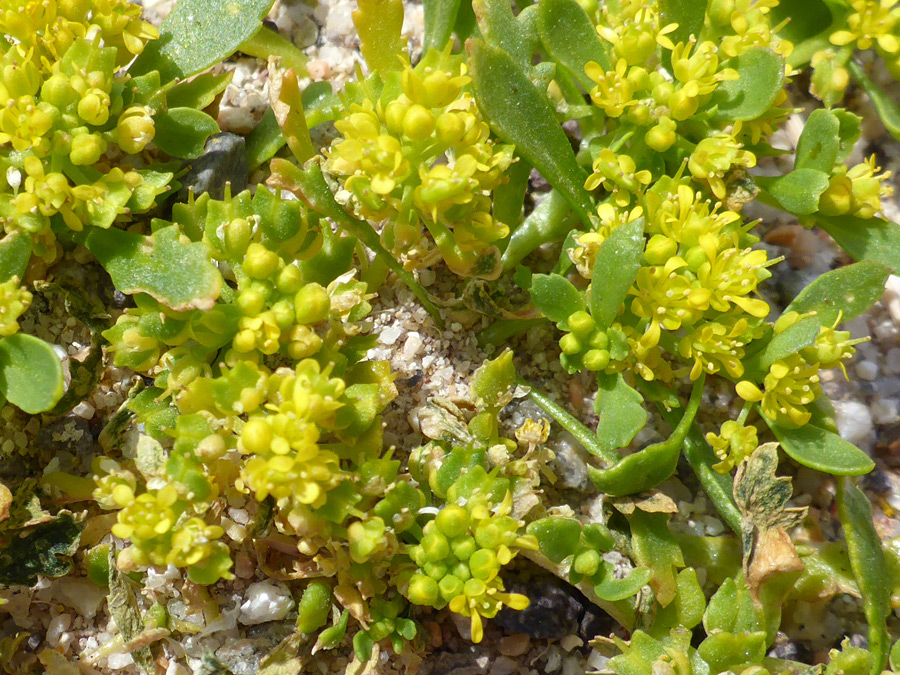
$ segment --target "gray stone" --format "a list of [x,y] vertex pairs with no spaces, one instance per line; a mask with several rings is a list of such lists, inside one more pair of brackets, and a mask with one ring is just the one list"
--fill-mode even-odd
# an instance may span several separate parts
[[210,198],[220,200],[224,197],[226,184],[230,183],[232,196],[247,188],[249,172],[244,138],[236,134],[224,132],[210,136],[205,145],[203,154],[195,159],[186,160],[183,166],[189,169],[181,179],[182,186],[177,197],[177,202],[186,202],[192,188],[195,198],[204,193],[209,193]]

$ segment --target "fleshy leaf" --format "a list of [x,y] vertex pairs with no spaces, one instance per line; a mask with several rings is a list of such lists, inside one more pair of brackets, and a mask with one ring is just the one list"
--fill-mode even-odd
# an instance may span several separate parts
[[669,35],[673,42],[688,42],[691,37],[699,38],[704,24],[708,0],[661,0],[660,5],[662,12],[661,26],[675,22],[679,27]]
[[578,549],[582,527],[578,521],[572,518],[547,517],[533,522],[528,525],[527,532],[537,538],[541,551],[545,555],[555,564],[559,564],[567,557],[576,553]]
[[769,48],[755,47],[724,63],[722,67],[729,67],[738,71],[739,79],[720,83],[712,100],[718,105],[718,116],[728,120],[753,120],[765,113],[771,106],[782,87],[784,76],[784,60]]
[[882,263],[895,271],[900,265],[900,224],[878,218],[864,219],[849,215],[829,217],[818,214],[814,217],[818,225],[826,232],[856,261],[869,260]]
[[644,586],[648,584],[653,575],[653,571],[645,567],[635,567],[628,576],[622,579],[617,579],[614,575],[610,566],[608,572],[599,584],[594,586],[594,593],[603,600],[613,602],[632,597]]
[[628,518],[632,531],[632,543],[635,560],[638,564],[652,569],[653,575],[650,584],[660,605],[664,607],[674,600],[677,588],[676,579],[676,568],[685,566],[681,550],[668,528],[669,515],[664,513],[647,513],[636,509]]
[[182,79],[199,72],[228,57],[261,28],[263,19],[275,0],[179,0],[160,27],[160,39],[149,42],[142,53],[130,68],[130,75],[141,75],[154,70],[160,71],[162,83],[166,83],[176,78]]
[[815,213],[818,209],[820,196],[829,187],[829,174],[814,168],[799,168],[780,177],[759,177],[755,179],[757,184],[768,192],[786,211],[799,215],[807,215]]
[[[537,7],[523,9],[516,17],[512,11],[512,4],[506,0],[472,0],[472,7],[478,23],[478,27],[484,40],[487,44],[497,48],[508,54],[516,65],[526,73],[532,68],[531,55],[537,50]],[[553,66],[551,64],[537,67],[530,72],[536,73],[539,67]]]
[[403,62],[408,59],[405,40],[400,36],[403,20],[403,5],[401,0],[359,0],[359,9],[351,14],[360,39],[360,49],[371,72],[384,73],[403,69]]
[[217,96],[225,90],[232,80],[234,72],[233,70],[216,74],[209,72],[201,74],[188,81],[181,82],[169,90],[166,94],[166,102],[169,108],[187,107],[202,110],[211,104]]
[[830,271],[818,277],[801,291],[785,310],[785,312],[795,311],[799,313],[814,312],[822,326],[832,326],[840,315],[841,321],[848,321],[862,314],[881,298],[890,270],[879,262],[863,261]]
[[550,320],[556,323],[564,321],[575,312],[584,310],[585,306],[582,294],[566,279],[559,275],[549,275],[539,274],[533,276],[531,290],[532,297],[536,307]]
[[812,112],[808,118],[798,141],[795,162],[795,170],[804,169],[812,169],[830,174],[836,161],[840,147],[840,130],[841,124],[837,116],[827,109],[817,109]]
[[613,323],[630,289],[641,266],[641,260],[644,249],[644,220],[640,218],[615,229],[601,245],[594,262],[594,272],[599,282],[591,287],[590,302],[591,314],[600,330],[605,330]]
[[765,376],[772,364],[793,354],[815,342],[822,324],[818,317],[808,317],[798,321],[779,334],[774,336],[759,355],[747,360],[745,366],[747,371],[758,371],[759,379]]
[[864,602],[864,609],[869,628],[868,634],[869,650],[875,659],[871,673],[875,675],[883,670],[888,660],[889,639],[885,622],[891,611],[889,575],[879,535],[874,526],[872,506],[862,490],[848,479],[839,479],[836,497],[839,517],[842,524],[847,542],[851,566]]
[[475,398],[477,406],[499,410],[512,400],[512,391],[516,385],[516,373],[512,362],[513,352],[508,349],[498,357],[492,360],[485,361],[483,365],[476,370],[472,378],[471,387],[471,393]]
[[592,61],[597,63],[606,71],[611,70],[611,64],[606,48],[582,6],[574,0],[543,0],[539,5],[538,24],[539,34],[544,47],[553,59],[568,71],[587,92],[594,87],[594,82],[585,74],[585,65]]
[[0,284],[15,276],[22,279],[31,256],[32,246],[31,236],[24,232],[13,232],[5,236],[0,242]]
[[766,421],[787,454],[801,465],[830,474],[846,476],[866,474],[874,468],[874,462],[861,450],[838,435],[820,428],[807,424],[797,429],[793,429],[781,426],[766,418]]
[[34,414],[50,410],[63,395],[64,387],[63,370],[59,357],[50,345],[36,337],[22,332],[0,339],[0,395],[27,413]]
[[621,373],[610,375],[598,373],[598,390],[593,407],[600,417],[596,433],[600,445],[610,451],[627,446],[638,432],[646,425],[648,415],[642,404],[643,400],[642,395],[627,383]]
[[186,158],[194,158],[202,154],[206,141],[210,135],[219,132],[219,126],[214,119],[202,111],[185,107],[180,108],[171,108],[155,117],[156,133],[153,140],[156,146],[173,157]]
[[126,294],[146,293],[168,307],[177,311],[192,309],[208,310],[212,308],[222,287],[222,278],[212,261],[207,243],[199,242],[186,242],[180,234],[178,227],[173,225],[161,228],[148,237],[116,229],[105,230],[93,228],[85,239],[85,245],[96,257],[112,278],[117,289]]
[[507,52],[474,39],[467,42],[476,100],[495,133],[506,142],[514,144],[518,153],[533,166],[565,197],[584,223],[589,224],[593,206],[590,196],[584,188],[586,176],[577,163],[571,146],[555,115],[545,94],[538,90]]
[[461,0],[423,0],[424,12],[424,28],[423,53],[432,48],[441,50],[450,40],[460,7]]
[[707,637],[698,647],[699,654],[708,665],[713,673],[726,672],[732,669],[741,670],[737,667],[761,661],[765,655],[766,649],[766,635],[762,630],[749,633],[738,633],[720,632]]

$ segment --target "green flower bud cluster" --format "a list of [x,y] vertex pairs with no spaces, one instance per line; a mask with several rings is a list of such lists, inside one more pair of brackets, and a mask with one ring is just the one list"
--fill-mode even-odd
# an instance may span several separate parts
[[54,3],[45,9],[39,0],[30,0],[0,15],[0,32],[5,38],[0,53],[0,94],[7,103],[0,111],[0,162],[6,171],[5,181],[0,187],[0,216],[7,232],[25,230],[35,239],[35,253],[47,260],[57,255],[49,220],[58,215],[68,228],[79,232],[86,224],[107,228],[121,215],[147,211],[173,175],[155,181],[155,172],[127,170],[101,161],[111,144],[117,144],[124,154],[139,154],[155,134],[150,98],[160,87],[130,87],[123,67],[157,35],[156,29],[140,19],[140,7],[124,0]]
[[472,641],[480,642],[483,635],[482,618],[492,618],[504,605],[521,610],[529,603],[525,596],[506,593],[498,572],[517,554],[517,548],[536,549],[538,544],[532,536],[519,533],[523,524],[508,515],[512,507],[512,496],[508,491],[502,502],[494,506],[482,492],[476,492],[467,499],[464,507],[451,503],[443,507],[423,529],[423,536],[418,545],[411,548],[409,555],[419,568],[410,578],[406,595],[412,603],[440,608],[448,605],[452,611],[471,618]]
[[389,221],[382,237],[390,250],[398,254],[422,245],[422,223],[430,231],[435,246],[449,266],[459,274],[492,278],[498,274],[498,252],[492,243],[509,235],[509,227],[492,217],[490,194],[505,181],[505,172],[513,161],[511,147],[499,145],[490,137],[490,131],[467,88],[470,80],[460,58],[432,50],[414,67],[395,74],[400,81],[386,82],[381,98],[366,97],[351,104],[343,118],[335,123],[341,135],[326,154],[325,170],[339,178],[350,195],[353,212],[363,218]]

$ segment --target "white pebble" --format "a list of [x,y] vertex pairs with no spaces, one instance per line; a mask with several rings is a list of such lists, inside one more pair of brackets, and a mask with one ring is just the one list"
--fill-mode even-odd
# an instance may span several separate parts
[[64,633],[70,628],[72,621],[72,616],[69,614],[60,614],[51,620],[48,626],[46,636],[48,644],[52,647],[58,646]]
[[876,363],[872,361],[865,360],[857,364],[855,368],[856,374],[862,379],[868,381],[874,381],[878,376],[878,367]]
[[293,604],[293,600],[288,589],[282,585],[278,585],[268,581],[264,581],[251,584],[244,595],[244,601],[241,606],[239,620],[243,625],[253,625],[284,618],[290,610]]
[[121,654],[112,654],[107,657],[107,667],[112,670],[118,670],[126,668],[134,663],[132,656],[128,653]]
[[864,404],[857,401],[836,401],[835,405],[836,413],[836,424],[842,437],[864,450],[871,450],[874,444],[874,429],[871,415],[868,407]]
[[413,332],[408,335],[405,341],[401,352],[404,359],[411,360],[420,353],[423,345],[423,341],[419,333]]
[[885,372],[893,375],[900,374],[900,348],[895,347],[890,349],[887,353],[884,366]]
[[900,277],[890,275],[885,285],[884,301],[890,314],[892,319],[897,326],[900,327]]
[[394,345],[399,338],[403,331],[401,327],[396,325],[392,325],[385,328],[379,335],[379,341],[386,346]]
[[900,419],[900,400],[893,398],[875,398],[871,405],[871,411],[872,417],[875,423],[881,425],[892,424]]

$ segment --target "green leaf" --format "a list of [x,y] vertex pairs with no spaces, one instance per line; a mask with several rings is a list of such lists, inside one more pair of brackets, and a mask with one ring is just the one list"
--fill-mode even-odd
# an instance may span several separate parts
[[724,63],[722,67],[729,67],[738,71],[739,79],[720,83],[713,97],[713,103],[718,104],[718,116],[727,120],[752,120],[758,118],[770,108],[782,87],[784,79],[784,60],[769,48],[755,47]]
[[861,135],[861,117],[842,109],[833,109],[831,112],[839,121],[840,148],[836,160],[838,163],[843,162],[848,158]]
[[891,269],[877,262],[863,261],[830,271],[818,277],[808,286],[803,289],[785,310],[785,313],[793,311],[800,313],[816,312],[816,317],[823,326],[832,326],[837,320],[848,321],[862,314],[881,298]]
[[146,48],[129,69],[131,75],[141,75],[157,69],[160,73],[162,82],[166,83],[176,78],[184,79],[205,69],[231,55],[261,28],[263,19],[273,4],[275,0],[179,0],[159,29],[160,38],[147,44]]
[[[789,61],[792,66],[798,66],[808,62],[815,51],[829,44],[827,36],[832,30],[833,20],[832,13],[826,3],[821,0],[781,0],[777,6],[772,8],[769,15],[772,26],[781,25],[779,36],[789,40],[796,45]],[[808,42],[824,34],[824,46],[818,39],[809,46]],[[796,18],[802,16],[802,21]]]
[[891,613],[891,588],[888,582],[889,575],[880,538],[874,526],[871,504],[860,488],[846,478],[839,481],[836,497],[839,517],[844,529],[851,564],[864,604],[864,609],[869,628],[868,634],[869,650],[874,658],[872,674],[876,675],[884,669],[888,659],[889,641],[886,625],[887,618]]
[[210,105],[219,94],[223,92],[232,81],[234,70],[215,74],[211,72],[201,74],[188,81],[181,82],[170,89],[166,94],[166,103],[169,108],[187,107],[200,110]]
[[720,673],[744,665],[761,661],[765,655],[766,649],[766,633],[761,630],[749,633],[738,633],[720,632],[707,637],[698,647],[699,654],[710,666],[710,672]]
[[472,5],[484,42],[508,54],[517,67],[528,73],[532,65],[531,58],[537,47],[537,16],[534,8],[521,11],[517,18],[513,15],[511,3],[506,0],[472,0]]
[[542,44],[552,58],[569,72],[587,92],[594,87],[594,82],[585,74],[585,65],[592,61],[597,63],[606,71],[613,69],[606,48],[586,13],[576,0],[542,0],[539,5],[538,29]]
[[9,401],[27,413],[34,414],[50,410],[62,396],[64,389],[63,369],[59,358],[50,345],[36,337],[22,333],[0,338],[0,393]]
[[574,153],[545,94],[536,88],[506,52],[474,39],[467,42],[476,100],[495,133],[506,142],[514,144],[518,153],[541,173],[567,200],[585,224],[589,224],[593,205],[590,196],[584,188],[585,174],[577,164]]
[[277,58],[279,67],[286,70],[291,69],[300,77],[306,76],[307,72],[308,57],[293,42],[267,26],[263,27],[239,45],[239,51],[267,62],[271,58]]
[[869,96],[882,122],[889,133],[900,141],[900,107],[867,76],[862,66],[853,59],[848,64],[848,68],[851,74],[859,83]]
[[202,111],[190,108],[170,108],[168,111],[161,113],[154,118],[156,129],[154,140],[156,146],[173,157],[186,158],[194,158],[202,154],[206,140],[210,135],[219,131],[218,125],[214,119]]
[[864,219],[848,215],[831,217],[818,214],[815,217],[817,225],[827,232],[855,261],[868,260],[881,263],[895,271],[900,266],[900,224],[878,218]]
[[600,416],[596,432],[600,445],[610,451],[627,446],[638,432],[646,425],[648,415],[643,406],[643,399],[640,393],[628,385],[621,373],[610,375],[598,373],[598,390],[594,404],[594,410]]
[[659,4],[662,11],[662,18],[660,22],[660,27],[672,23],[678,24],[678,28],[668,36],[674,43],[688,42],[691,36],[699,39],[703,26],[709,0],[661,0]]
[[756,183],[770,194],[784,210],[797,215],[806,215],[815,213],[818,209],[820,195],[829,187],[829,174],[812,168],[799,168],[787,174],[777,177],[755,177]]
[[0,553],[0,583],[7,585],[19,584],[32,587],[37,581],[38,574],[51,578],[58,578],[70,573],[75,568],[71,559],[77,551],[83,525],[76,521],[71,513],[65,511],[46,522],[36,525],[23,534],[10,538],[8,545]]
[[606,574],[598,585],[594,585],[594,592],[600,599],[613,602],[632,597],[643,587],[648,584],[653,576],[653,571],[646,567],[636,567],[624,579],[617,579],[613,573],[612,567],[608,566]]
[[793,324],[779,334],[774,336],[762,352],[762,353],[747,361],[746,367],[748,371],[755,370],[759,372],[761,379],[768,371],[770,366],[778,360],[785,358],[814,343],[819,334],[821,323],[818,317],[808,317]]
[[527,533],[537,538],[541,552],[545,555],[555,564],[559,564],[567,557],[575,554],[578,549],[582,527],[578,521],[572,518],[548,517],[530,523],[527,528]]
[[874,462],[861,450],[838,435],[810,424],[794,429],[781,426],[766,418],[767,423],[787,454],[801,465],[823,472],[841,476],[862,475],[874,469]]
[[585,305],[582,293],[575,288],[566,278],[555,274],[537,274],[532,277],[531,295],[535,305],[539,311],[550,320],[556,323],[562,322],[576,312],[585,310]]
[[13,232],[5,236],[0,242],[0,284],[15,276],[22,279],[31,256],[32,246],[31,236],[24,232]]
[[423,0],[424,12],[424,27],[423,54],[432,49],[441,50],[450,40],[460,7],[460,0]]
[[651,568],[654,572],[650,584],[660,605],[664,607],[674,600],[677,588],[675,568],[685,566],[682,552],[668,527],[669,515],[664,513],[647,513],[637,509],[628,518],[632,532],[632,543],[634,558],[639,565]]
[[495,359],[485,361],[475,372],[471,381],[471,392],[479,409],[486,408],[499,410],[512,400],[512,393],[516,385],[516,373],[512,362],[513,352],[508,349]]
[[403,6],[401,0],[358,0],[359,9],[351,14],[360,39],[360,49],[371,72],[376,72],[383,75],[388,72],[402,70],[404,62],[408,60],[406,41],[401,34],[403,19]]
[[599,248],[594,265],[594,275],[598,275],[598,284],[591,286],[590,301],[591,314],[600,330],[605,330],[613,323],[630,289],[641,266],[641,260],[645,245],[643,217],[616,228]]
[[110,275],[117,289],[126,294],[146,293],[168,307],[177,311],[193,309],[211,310],[222,288],[222,278],[211,258],[209,246],[202,242],[190,242],[182,238],[176,225],[161,228],[149,236],[113,229],[92,228],[87,235],[84,243]]
[[795,169],[811,169],[823,172],[830,175],[834,167],[840,147],[840,131],[841,123],[837,116],[827,109],[817,109],[812,112],[808,118],[798,141],[795,162]]

